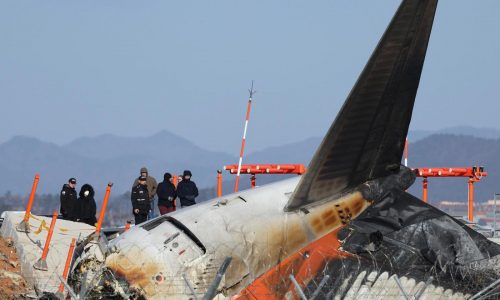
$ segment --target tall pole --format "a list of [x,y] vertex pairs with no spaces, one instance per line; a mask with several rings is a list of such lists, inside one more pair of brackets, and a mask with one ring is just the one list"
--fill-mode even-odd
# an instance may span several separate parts
[[[179,177],[177,175],[173,175],[172,178],[172,182],[175,188],[176,189],[177,189],[178,181]],[[176,203],[177,199],[174,199],[173,203],[172,201],[173,206],[173,210],[176,211]]]
[[18,225],[16,229],[21,232],[30,232],[29,221],[31,215],[31,211],[33,204],[38,184],[39,180],[39,174],[36,174],[34,178],[34,182],[33,183],[32,188],[27,206],[25,213],[25,215],[23,221],[19,224]]
[[217,197],[222,197],[222,170],[217,170]]
[[[67,257],[65,265],[63,272],[62,278],[67,281],[68,277],[69,269],[73,256],[73,252],[76,244],[76,240],[74,237],[71,242],[70,247],[68,251]],[[64,285],[62,281],[59,286],[57,294],[55,294],[59,296],[59,299],[64,299],[64,294],[63,296],[64,289]]]
[[51,240],[55,226],[57,220],[58,214],[57,210],[56,209],[53,213],[52,219],[50,225],[50,226],[46,239],[41,258],[33,265],[34,268],[38,270],[44,271],[48,271],[48,266],[46,260],[49,251],[50,245]]
[[249,97],[246,115],[244,130],[243,135],[241,147],[237,173],[236,178],[234,189],[234,193],[238,191],[242,161],[244,152],[244,148],[246,140],[246,136],[248,125],[250,114],[252,99],[254,92],[255,92],[253,88],[253,80],[249,92],[250,96]]
[[494,195],[494,218],[493,220],[494,224],[493,228],[494,227],[493,237],[497,236],[496,235],[496,231],[497,225],[496,227],[497,211],[497,196],[500,195],[500,194],[496,193]]
[[474,206],[474,182],[472,178],[468,180],[468,218],[470,222],[473,222]]
[[428,203],[428,181],[427,177],[424,177],[423,180],[423,195],[422,197],[424,202],[427,203]]
[[108,201],[111,191],[112,185],[113,185],[110,181],[107,186],[100,214],[98,221],[96,225],[96,229],[95,234],[98,239],[99,237],[106,210]]

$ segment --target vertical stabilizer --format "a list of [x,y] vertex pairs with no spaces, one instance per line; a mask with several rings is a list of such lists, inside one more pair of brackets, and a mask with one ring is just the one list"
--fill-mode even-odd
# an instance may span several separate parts
[[313,158],[306,173],[301,180],[285,209],[289,211],[313,204],[329,201],[354,188],[365,181],[386,176],[399,169],[414,102],[418,87],[437,4],[437,0],[404,0],[400,6],[348,97]]

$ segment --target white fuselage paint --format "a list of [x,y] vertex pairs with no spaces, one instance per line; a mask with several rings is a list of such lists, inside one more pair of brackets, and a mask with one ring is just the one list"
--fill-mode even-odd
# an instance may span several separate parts
[[133,288],[141,289],[148,299],[188,299],[192,296],[183,278],[185,276],[201,295],[206,291],[225,257],[232,256],[232,261],[219,288],[231,295],[239,291],[289,255],[348,221],[361,213],[369,204],[359,192],[354,192],[339,199],[310,208],[306,211],[284,212],[283,208],[288,201],[298,182],[299,177],[260,187],[228,195],[174,212],[168,215],[181,223],[193,233],[205,248],[205,252],[180,229],[167,220],[149,231],[142,227],[158,220],[158,218],[134,227],[110,243],[110,248],[115,251],[107,256],[105,264],[119,277],[125,278]]

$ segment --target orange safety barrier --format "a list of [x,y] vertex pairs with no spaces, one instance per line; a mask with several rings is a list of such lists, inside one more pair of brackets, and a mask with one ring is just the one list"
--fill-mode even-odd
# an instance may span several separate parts
[[254,188],[256,187],[256,174],[295,174],[300,175],[305,173],[306,169],[303,164],[249,164],[245,165],[234,165],[224,166],[224,170],[230,171],[230,174],[237,174],[238,177],[240,173],[245,173],[251,175],[251,187]]
[[[303,164],[251,164],[247,165],[241,165],[241,173],[254,174],[296,174],[300,175],[305,173],[305,168]],[[224,166],[224,169],[228,171],[232,174],[236,174],[237,172],[238,165],[231,165],[227,166]]]
[[221,197],[222,195],[222,170],[217,170],[217,197]]
[[[65,265],[63,272],[62,278],[66,281],[68,277],[69,269],[72,260],[73,254],[74,249],[76,244],[76,239],[74,238],[73,237],[69,248],[67,257]],[[65,296],[62,295],[64,291],[64,284],[61,282],[58,289],[58,294],[62,297],[58,297],[61,299]]]
[[478,182],[484,177],[488,176],[488,172],[485,172],[483,167],[473,166],[475,167],[465,168],[461,167],[457,168],[416,168],[412,171],[419,177],[423,177],[423,193],[422,197],[424,202],[428,202],[428,177],[468,177],[468,218],[472,223],[474,212],[474,183]]
[[39,180],[39,174],[36,174],[34,178],[34,182],[33,183],[32,188],[27,206],[25,213],[25,215],[23,221],[17,226],[17,230],[21,232],[30,232],[29,222],[30,214],[31,216],[31,211],[33,204],[36,192]]
[[107,186],[103,202],[100,214],[96,227],[96,236],[98,237],[100,234],[101,229],[105,214],[111,190],[113,183],[109,182]]
[[470,168],[417,168],[413,169],[416,175],[420,177],[471,177],[479,179],[488,175],[488,173],[484,171],[483,167],[472,167]]
[[53,214],[50,226],[44,247],[41,258],[33,265],[34,268],[40,270],[45,271],[49,270],[46,262],[46,258],[48,253],[51,240],[56,222],[58,215],[58,213],[56,209]]

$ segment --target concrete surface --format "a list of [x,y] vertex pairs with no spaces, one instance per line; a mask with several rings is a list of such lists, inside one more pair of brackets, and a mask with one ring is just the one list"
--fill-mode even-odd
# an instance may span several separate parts
[[[60,281],[58,277],[62,275],[70,244],[72,238],[82,239],[95,232],[95,227],[85,224],[58,219],[56,223],[49,250],[46,261],[48,266],[48,271],[41,271],[33,268],[33,264],[39,260],[42,254],[51,220],[51,218],[41,217],[34,215],[30,218],[29,224],[31,229],[30,233],[17,232],[16,227],[24,218],[24,212],[6,212],[4,221],[0,231],[0,235],[5,238],[11,238],[17,251],[21,265],[21,272],[29,284],[32,284],[39,295],[45,292],[57,292]],[[45,221],[45,226],[40,225]]]

